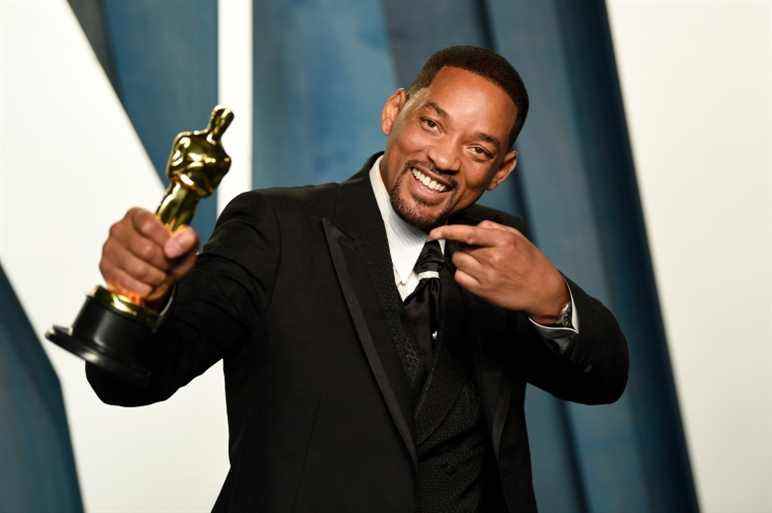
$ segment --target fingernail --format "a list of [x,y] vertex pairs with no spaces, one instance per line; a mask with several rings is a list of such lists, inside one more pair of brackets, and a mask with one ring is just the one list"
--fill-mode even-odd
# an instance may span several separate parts
[[177,238],[173,237],[166,242],[165,247],[165,252],[169,258],[175,258],[183,253],[183,249],[179,242]]

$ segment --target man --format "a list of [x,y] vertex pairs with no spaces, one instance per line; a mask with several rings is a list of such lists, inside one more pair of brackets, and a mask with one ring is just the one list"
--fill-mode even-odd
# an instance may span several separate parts
[[134,208],[111,228],[99,268],[112,287],[146,296],[159,286],[179,279],[164,320],[145,357],[154,374],[149,388],[135,389],[87,364],[88,379],[102,400],[111,403],[136,406],[164,399],[223,357],[229,422],[231,467],[214,511],[315,511],[356,512],[535,511],[523,402],[527,381],[565,399],[586,403],[609,403],[620,397],[627,380],[627,345],[611,313],[566,278],[520,233],[520,220],[474,204],[484,191],[498,187],[516,167],[517,155],[512,145],[526,117],[528,98],[519,76],[506,60],[486,49],[453,46],[432,56],[408,90],[398,89],[385,103],[380,124],[387,138],[385,154],[371,157],[360,172],[342,184],[251,192],[239,196],[223,212],[211,239],[196,260],[196,236],[190,228],[170,236],[149,212]]

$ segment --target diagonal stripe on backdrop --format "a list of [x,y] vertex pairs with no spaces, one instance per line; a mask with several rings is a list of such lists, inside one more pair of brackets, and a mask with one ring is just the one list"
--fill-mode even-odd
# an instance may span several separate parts
[[[70,0],[70,4],[117,93],[163,183],[168,183],[164,170],[172,139],[180,130],[204,128],[211,109],[217,102],[217,3],[205,0],[174,0],[159,2],[151,0],[117,1]],[[216,217],[216,198],[210,197],[200,202],[193,224],[204,241],[210,235]],[[157,204],[141,205],[152,210]]]
[[83,511],[71,446],[66,415],[59,381],[0,264],[0,455],[3,463],[0,467],[0,496],[2,500],[1,510],[11,512],[48,512],[75,513]]
[[118,92],[118,85],[115,74],[113,59],[110,48],[108,35],[106,31],[103,4],[102,0],[67,0],[70,6],[86,36],[98,60],[108,77],[114,89]]
[[697,508],[663,330],[628,138],[605,7],[601,0],[579,4],[554,1],[535,2],[489,1],[495,38],[503,55],[521,63],[524,80],[531,85],[532,115],[520,141],[530,167],[538,171],[524,175],[523,186],[531,201],[532,229],[550,259],[612,308],[630,343],[630,381],[623,399],[611,407],[590,408],[572,404],[568,410],[589,511],[675,511],[692,512]]

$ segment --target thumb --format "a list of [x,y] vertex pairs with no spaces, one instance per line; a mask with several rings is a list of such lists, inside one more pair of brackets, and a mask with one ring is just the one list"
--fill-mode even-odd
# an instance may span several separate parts
[[198,245],[198,237],[194,229],[189,226],[183,226],[174,232],[172,236],[167,241],[164,246],[164,252],[167,258],[177,258],[195,249]]

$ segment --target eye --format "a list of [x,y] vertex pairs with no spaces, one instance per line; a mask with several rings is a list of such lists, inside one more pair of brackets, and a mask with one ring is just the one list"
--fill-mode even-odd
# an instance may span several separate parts
[[427,129],[431,131],[435,131],[439,129],[439,124],[435,121],[430,118],[425,117],[421,117],[420,120],[422,125]]
[[471,149],[475,156],[484,157],[489,159],[493,157],[493,156],[492,152],[491,152],[485,148],[480,146],[473,146]]

